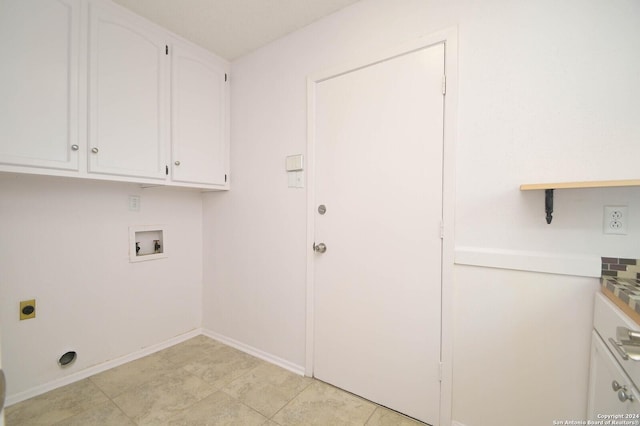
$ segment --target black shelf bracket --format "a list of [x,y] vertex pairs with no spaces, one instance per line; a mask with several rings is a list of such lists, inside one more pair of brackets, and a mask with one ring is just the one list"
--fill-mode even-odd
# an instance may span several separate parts
[[545,192],[545,204],[546,220],[547,224],[551,223],[553,218],[552,215],[553,211],[554,189],[546,189]]

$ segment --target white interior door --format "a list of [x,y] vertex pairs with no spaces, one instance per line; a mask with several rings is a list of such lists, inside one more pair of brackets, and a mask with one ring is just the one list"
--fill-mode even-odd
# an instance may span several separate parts
[[316,84],[315,149],[315,206],[325,205],[325,214],[315,213],[315,242],[326,244],[326,252],[314,254],[314,341],[313,374],[319,379],[431,424],[438,424],[440,402],[441,284],[442,244],[441,240],[444,100],[442,90],[444,70],[444,44],[437,44],[330,78]]

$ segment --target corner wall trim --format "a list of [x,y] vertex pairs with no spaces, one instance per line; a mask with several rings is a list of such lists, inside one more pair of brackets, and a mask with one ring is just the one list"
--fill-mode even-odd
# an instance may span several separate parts
[[220,342],[263,360],[276,365],[301,376],[305,376],[305,368],[289,361],[236,340],[210,330],[203,329],[202,334]]
[[474,247],[455,247],[455,264],[524,271],[599,278],[601,274],[601,257],[596,255],[542,252]]

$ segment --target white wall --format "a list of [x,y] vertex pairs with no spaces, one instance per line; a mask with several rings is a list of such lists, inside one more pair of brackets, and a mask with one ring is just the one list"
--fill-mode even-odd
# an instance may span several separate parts
[[[202,201],[199,191],[157,188],[141,189],[139,185],[113,182],[97,182],[35,176],[2,174],[0,179],[0,322],[2,329],[2,364],[7,376],[9,399],[14,399],[37,388],[88,368],[163,342],[201,326],[202,268]],[[168,258],[136,263],[129,263],[129,225],[166,225]],[[36,319],[19,321],[19,301],[36,298]],[[64,370],[58,367],[57,359],[69,349],[79,353],[76,363]],[[141,207],[139,212],[128,211],[128,195],[140,195]]]
[[[460,102],[458,154],[456,243],[461,246],[493,247],[507,249],[638,256],[636,241],[640,232],[640,200],[638,189],[600,190],[565,190],[556,192],[554,220],[549,227],[544,222],[544,191],[520,192],[516,189],[523,183],[637,178],[637,160],[640,156],[640,120],[636,119],[640,108],[640,56],[636,54],[640,48],[640,4],[634,0],[595,1],[519,2],[508,1],[470,2],[460,12]],[[628,237],[602,235],[602,208],[605,203],[629,203],[632,227]]]
[[[456,167],[456,246],[488,251],[532,251],[547,256],[583,256],[596,264],[600,255],[637,257],[640,228],[640,200],[638,189],[557,191],[553,225],[544,222],[543,192],[521,193],[517,186],[531,182],[637,178],[637,161],[640,156],[640,80],[640,4],[636,0],[515,2],[506,0],[441,2],[420,0],[365,0],[232,63],[232,192],[204,196],[204,328],[302,366],[305,361],[305,190],[287,189],[284,157],[306,151],[306,76],[368,52],[374,52],[456,24],[459,31],[459,92]],[[537,425],[559,418],[582,418],[585,414],[591,301],[598,279],[457,266],[455,282],[453,418],[470,426],[502,424]],[[627,236],[602,236],[602,204],[629,204],[630,232]],[[478,332],[489,335],[477,358],[468,352]],[[488,382],[505,394],[479,398]],[[530,351],[518,329],[535,337],[536,347]],[[526,402],[535,400],[536,415],[525,417]],[[562,341],[570,345],[568,363],[557,347]],[[505,362],[503,350],[513,347],[518,359]],[[534,299],[534,305],[522,307],[521,302]]]

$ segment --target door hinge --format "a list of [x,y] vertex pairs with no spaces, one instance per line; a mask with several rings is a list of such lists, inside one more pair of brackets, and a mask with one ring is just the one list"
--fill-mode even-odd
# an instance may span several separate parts
[[169,49],[167,44],[165,47],[165,54],[168,55],[169,53]]
[[438,380],[441,382],[443,377],[443,364],[441,361],[439,364]]
[[446,95],[446,75],[443,75],[442,82],[442,94],[445,95]]
[[165,174],[168,175],[169,173],[168,165],[165,165]]

